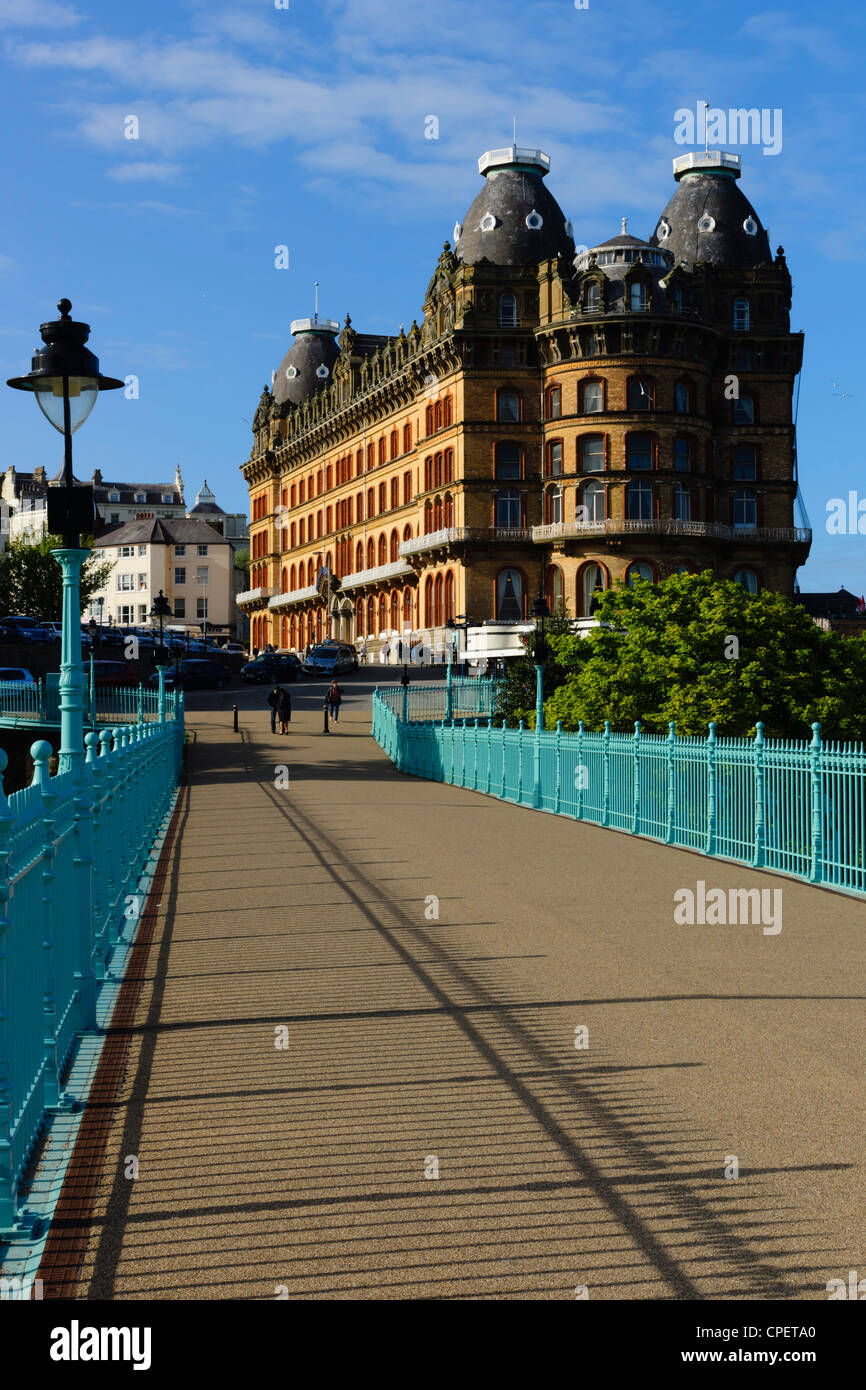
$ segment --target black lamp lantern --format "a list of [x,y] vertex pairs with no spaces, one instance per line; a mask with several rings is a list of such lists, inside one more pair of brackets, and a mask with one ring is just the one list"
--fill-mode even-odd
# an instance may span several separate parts
[[90,331],[90,325],[70,319],[71,301],[61,298],[57,306],[62,318],[44,323],[39,327],[44,346],[33,353],[31,373],[6,381],[11,388],[33,393],[43,414],[64,437],[63,486],[48,488],[47,523],[49,532],[62,534],[64,547],[78,547],[80,533],[93,531],[93,491],[90,485],[75,486],[72,469],[71,437],[88,418],[99,392],[123,387],[123,381],[100,374],[98,358],[85,347]]
[[160,648],[161,653],[164,657],[163,629],[165,618],[170,617],[172,613],[171,605],[169,601],[161,589],[155,598],[150,613],[150,618],[156,618],[159,620]]
[[535,625],[532,646],[532,659],[536,665],[543,665],[547,659],[548,653],[547,640],[545,634],[545,621],[550,615],[549,607],[544,594],[540,591],[531,606],[530,615]]

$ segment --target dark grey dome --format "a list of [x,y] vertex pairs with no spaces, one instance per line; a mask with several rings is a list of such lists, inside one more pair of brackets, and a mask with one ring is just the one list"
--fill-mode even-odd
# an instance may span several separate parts
[[737,185],[740,169],[739,156],[717,151],[709,151],[682,156],[674,160],[674,172],[679,185],[668,203],[651,237],[652,243],[672,252],[678,262],[690,265],[700,261],[735,269],[749,268],[772,261],[767,234],[754,209]]
[[293,321],[290,328],[295,340],[283,359],[275,374],[272,390],[277,405],[288,401],[298,405],[307,397],[328,383],[334,365],[341,352],[334,336],[339,332],[339,323],[323,319],[303,319]]
[[531,265],[560,254],[571,259],[575,253],[571,230],[559,205],[544,185],[543,179],[549,168],[549,157],[540,151],[514,147],[488,152],[479,161],[479,172],[485,175],[485,183],[463,219],[454,229],[454,250],[458,258],[469,265],[485,259],[497,265]]

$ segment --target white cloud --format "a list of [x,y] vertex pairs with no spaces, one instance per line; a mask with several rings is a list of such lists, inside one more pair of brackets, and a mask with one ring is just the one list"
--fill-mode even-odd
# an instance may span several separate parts
[[116,166],[107,171],[107,176],[117,181],[124,182],[129,182],[141,180],[151,180],[161,182],[169,181],[177,177],[182,171],[182,166],[174,163],[150,161],[137,161],[137,162]]
[[60,0],[0,0],[0,28],[8,27],[33,28],[60,28],[73,27],[81,22],[81,17],[72,6],[64,3]]

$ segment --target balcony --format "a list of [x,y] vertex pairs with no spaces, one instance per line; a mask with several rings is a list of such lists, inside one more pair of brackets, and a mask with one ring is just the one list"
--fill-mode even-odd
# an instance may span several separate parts
[[346,576],[341,579],[341,590],[343,591],[369,584],[413,574],[411,566],[401,559],[390,563],[367,569]]
[[314,585],[284,593],[278,593],[270,599],[268,606],[269,610],[280,609],[317,599],[319,595],[317,587]]
[[809,544],[813,534],[809,528],[741,528],[718,523],[657,518],[642,520],[608,518],[603,520],[583,522],[560,522],[532,528],[532,540],[539,544],[558,540],[591,538],[597,536],[649,535],[654,536],[668,535],[750,543],[787,544]]
[[238,606],[253,605],[268,599],[277,592],[275,586],[267,586],[240,592],[235,597],[235,601]]
[[401,542],[399,549],[402,556],[422,553],[460,543],[487,543],[529,542],[532,538],[529,529],[513,527],[451,527]]

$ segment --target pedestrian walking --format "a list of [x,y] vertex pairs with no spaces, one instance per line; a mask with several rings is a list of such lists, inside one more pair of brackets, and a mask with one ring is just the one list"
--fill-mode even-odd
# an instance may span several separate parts
[[329,688],[326,697],[326,702],[328,706],[330,717],[333,722],[338,722],[339,708],[342,700],[343,692],[342,688],[334,678]]
[[276,732],[275,725],[278,719],[280,724],[279,735],[288,735],[288,725],[291,719],[291,698],[289,692],[281,686],[275,686],[268,695],[267,700],[271,708],[271,724],[272,732]]

